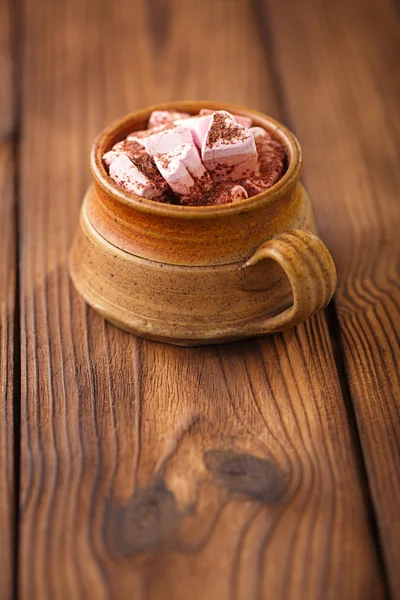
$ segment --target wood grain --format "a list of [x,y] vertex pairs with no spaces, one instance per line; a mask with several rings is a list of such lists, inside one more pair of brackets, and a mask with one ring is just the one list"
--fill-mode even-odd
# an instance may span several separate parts
[[1,0],[0,5],[1,18],[0,23],[0,195],[0,373],[0,542],[0,600],[11,598],[14,574],[14,530],[15,508],[14,477],[14,423],[13,390],[13,368],[14,338],[14,320],[16,285],[16,252],[15,225],[16,221],[14,197],[14,118],[13,101],[14,97],[13,82],[12,31],[13,23],[11,5],[7,0]]
[[[357,1],[328,3],[316,0],[291,4],[292,18],[287,20],[284,3],[269,2],[269,11],[263,15],[269,30],[281,87],[287,103],[286,114],[303,143],[306,158],[305,181],[315,202],[317,221],[338,265],[339,283],[336,304],[346,361],[346,368],[379,527],[381,542],[388,569],[393,597],[400,598],[400,517],[400,347],[400,239],[398,232],[400,223],[399,192],[400,122],[398,108],[400,97],[400,73],[396,58],[400,51],[400,21],[392,2]],[[294,54],[286,44],[289,38],[298,50]]]
[[[257,36],[257,22],[248,1],[218,2],[131,2],[24,0],[25,37],[23,43],[21,213],[21,327],[22,347],[20,584],[22,598],[129,598],[168,599],[333,598],[353,599],[383,598],[384,592],[349,423],[338,380],[324,314],[290,332],[259,341],[198,349],[184,349],[144,341],[114,329],[86,307],[71,287],[65,264],[83,193],[89,181],[88,152],[93,137],[110,119],[148,103],[176,98],[211,98],[241,102],[280,117],[268,60]],[[153,20],[160,7],[164,18]]]

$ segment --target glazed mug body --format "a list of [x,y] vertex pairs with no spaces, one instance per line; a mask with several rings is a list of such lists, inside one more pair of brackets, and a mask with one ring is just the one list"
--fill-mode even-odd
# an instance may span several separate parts
[[[93,145],[91,161],[93,180],[82,205],[80,221],[69,259],[70,272],[76,287],[90,305],[119,327],[145,337],[182,345],[194,345],[229,341],[286,329],[305,319],[328,303],[335,289],[336,275],[332,257],[317,236],[308,195],[299,181],[302,163],[301,149],[295,137],[283,126],[266,116],[240,106],[208,102],[182,102],[154,106],[125,117],[103,131]],[[132,131],[143,129],[152,110],[174,109],[196,114],[202,107],[227,110],[252,117],[254,123],[268,130],[285,145],[289,166],[282,179],[265,192],[251,198],[223,206],[191,207],[167,205],[139,197],[124,191],[109,178],[101,160],[102,154]]]

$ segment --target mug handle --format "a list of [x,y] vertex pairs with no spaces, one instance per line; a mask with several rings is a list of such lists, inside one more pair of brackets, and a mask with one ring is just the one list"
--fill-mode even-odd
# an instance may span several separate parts
[[247,262],[242,267],[246,276],[246,271],[268,259],[272,259],[278,263],[286,275],[292,288],[293,304],[286,310],[257,324],[257,334],[262,334],[282,331],[300,323],[328,304],[332,297],[336,287],[337,281],[336,269],[331,255],[321,240],[314,234],[307,230],[293,229],[281,234],[261,245]]

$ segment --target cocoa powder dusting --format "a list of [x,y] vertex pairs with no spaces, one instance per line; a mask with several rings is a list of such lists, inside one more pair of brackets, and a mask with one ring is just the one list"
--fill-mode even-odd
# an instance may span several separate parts
[[168,168],[171,162],[171,160],[179,154],[179,149],[177,149],[181,147],[178,147],[161,154],[158,155],[158,159],[162,167],[166,169]]
[[158,184],[165,182],[162,176],[159,172],[156,166],[153,158],[145,152],[141,155],[137,155],[131,158],[132,161],[138,169],[140,171],[151,180]]
[[187,206],[201,206],[207,204],[206,200],[206,196],[197,184],[196,184],[191,188],[190,195],[184,197],[180,199],[180,204]]
[[180,203],[187,206],[207,206],[225,204],[233,201],[230,192],[232,184],[227,182],[213,183],[212,187],[208,184],[204,187],[201,186],[200,180],[192,189],[190,196],[183,200],[182,198]]
[[228,123],[225,116],[215,111],[213,118],[213,122],[208,134],[207,143],[207,147],[212,147],[217,141],[223,144],[228,144],[237,141],[241,141],[246,139],[246,133],[242,129],[242,128],[235,123]]
[[126,153],[129,157],[130,153],[132,155],[138,154],[145,152],[144,148],[139,145],[136,141],[124,139],[113,146],[112,150]]
[[259,159],[260,173],[261,176],[266,175],[275,170],[282,172],[286,169],[286,164],[287,162],[285,148],[278,140],[271,138],[264,138],[256,140],[256,147]]
[[221,182],[215,186],[214,192],[210,202],[211,205],[222,205],[230,203],[233,201],[231,190],[232,190],[232,184],[225,182]]
[[271,137],[267,137],[256,140],[256,146],[259,160],[260,172],[258,176],[251,174],[239,182],[246,190],[250,197],[268,189],[278,181],[283,175],[287,168],[287,160],[285,148],[279,141]]

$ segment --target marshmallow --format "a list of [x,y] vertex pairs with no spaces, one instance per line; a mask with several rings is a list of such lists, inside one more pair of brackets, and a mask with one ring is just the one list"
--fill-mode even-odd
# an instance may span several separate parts
[[189,113],[174,111],[176,110],[158,110],[152,112],[149,119],[148,124],[148,128],[152,128],[158,126],[168,124],[172,124],[178,119],[183,119],[192,117]]
[[186,128],[189,128],[192,134],[193,140],[197,147],[201,149],[203,142],[205,136],[211,120],[211,115],[197,116],[199,115],[186,119],[180,119],[175,122],[176,125],[180,125]]
[[145,140],[153,134],[173,128],[174,126],[170,124],[160,125],[156,127],[149,129],[131,132],[127,137],[127,141],[135,141],[143,147],[145,147]]
[[156,176],[153,180],[145,167],[140,168],[140,163],[134,164],[130,158],[124,154],[113,160],[110,166],[109,174],[112,179],[128,191],[143,197],[153,199],[162,197],[166,192],[168,187],[164,181],[161,182],[161,176],[158,181]]
[[237,201],[248,198],[248,194],[246,190],[242,185],[231,183],[224,183],[217,186],[216,192],[210,204],[217,205],[221,205]]
[[264,139],[270,139],[270,134],[264,129],[262,127],[254,126],[255,127],[250,127],[249,130],[253,135],[255,140],[256,141]]
[[190,129],[181,126],[177,126],[151,135],[144,140],[146,151],[152,156],[159,154],[163,154],[183,144],[188,144],[194,147],[193,138]]
[[154,159],[159,171],[165,180],[181,201],[180,203],[198,205],[203,204],[205,200],[204,193],[210,190],[212,186],[212,182],[210,177],[201,161],[198,151],[193,144],[184,143],[164,153],[155,155]]
[[[234,117],[237,123],[245,127],[250,128],[252,124],[252,120],[250,117],[228,113],[230,114]],[[215,111],[208,109],[204,108],[200,110],[199,115],[201,116],[206,115],[210,115],[214,114]]]
[[250,117],[239,115],[234,115],[236,122],[241,125],[247,128],[250,128],[252,124],[252,120]]
[[204,165],[215,181],[234,181],[258,175],[259,171],[257,151],[253,135],[247,128],[236,123],[234,117],[225,111],[215,111],[212,116],[211,121],[202,145],[202,157]]
[[141,154],[146,151],[135,141],[122,140],[122,141],[116,143],[111,150],[103,154],[102,158],[106,166],[109,167],[115,158],[117,158],[122,155],[126,155],[130,158]]

